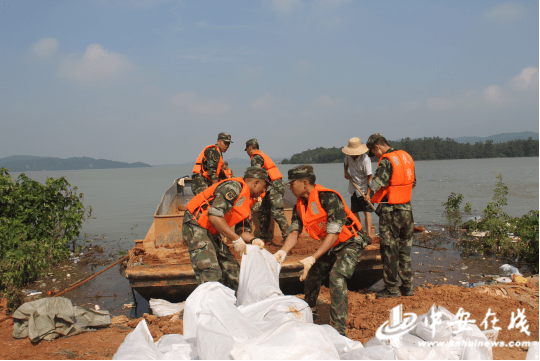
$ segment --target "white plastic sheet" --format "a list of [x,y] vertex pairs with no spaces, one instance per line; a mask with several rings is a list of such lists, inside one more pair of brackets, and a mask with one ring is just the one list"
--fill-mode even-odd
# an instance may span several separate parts
[[[185,302],[184,317],[184,335],[165,335],[155,344],[144,320],[128,335],[113,359],[356,359],[366,360],[395,359],[492,359],[491,347],[485,341],[496,341],[497,333],[492,330],[482,331],[475,325],[469,324],[463,331],[455,326],[456,316],[441,306],[433,305],[429,312],[419,317],[415,328],[401,336],[400,347],[395,347],[386,340],[372,339],[364,345],[342,336],[330,326],[313,324],[311,311],[306,302],[293,296],[284,296],[278,288],[279,266],[271,254],[255,246],[247,245],[248,254],[243,256],[238,300],[232,290],[216,282],[209,282],[199,286]],[[528,352],[532,355],[538,354],[538,344],[533,344]],[[431,312],[435,312],[440,316],[435,323]],[[431,332],[434,325],[435,333]]]
[[185,302],[177,303],[172,303],[165,300],[159,299],[150,299],[149,304],[153,314],[159,317],[170,315],[184,311]]

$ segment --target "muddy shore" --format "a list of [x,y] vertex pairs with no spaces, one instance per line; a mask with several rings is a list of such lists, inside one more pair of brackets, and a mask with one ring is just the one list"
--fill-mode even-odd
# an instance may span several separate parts
[[[455,314],[461,306],[480,325],[489,309],[497,314],[500,329],[498,341],[538,341],[538,309],[525,301],[486,293],[484,287],[470,288],[461,286],[479,282],[494,283],[493,277],[501,273],[499,266],[511,260],[489,257],[478,254],[463,258],[460,252],[460,235],[450,235],[444,226],[425,226],[424,231],[415,234],[412,256],[417,292],[415,296],[395,299],[375,299],[374,292],[382,287],[381,281],[369,289],[358,292],[349,292],[349,316],[347,323],[349,337],[364,343],[373,337],[377,328],[388,319],[390,309],[401,303],[404,312],[425,313],[434,304],[441,305]],[[134,301],[131,292],[120,292],[119,287],[126,289],[127,280],[122,276],[120,266],[115,266],[84,285],[65,294],[74,304],[89,308],[99,305],[101,309],[108,309],[116,322],[108,328],[47,342],[32,344],[28,339],[16,340],[11,336],[13,325],[10,319],[0,322],[0,359],[110,359],[128,334],[140,320],[143,313],[150,313],[147,303],[139,298],[137,310],[123,307]],[[42,278],[27,287],[38,291],[45,295],[47,291],[58,292],[99,271],[123,256],[117,249],[95,246],[45,273]],[[182,332],[182,320],[171,321],[170,317],[161,319],[150,315],[145,315],[151,331],[156,340],[164,334]],[[494,347],[494,359],[525,359],[527,347]],[[522,333],[515,329],[508,330],[512,312],[516,313],[518,309],[525,309],[530,335]],[[315,323],[329,323],[329,308],[330,300],[328,288],[323,287],[318,301],[321,317]],[[317,244],[302,242],[295,253],[308,255]],[[0,321],[5,313],[5,307],[0,306]],[[278,247],[266,246],[273,253]],[[280,244],[282,239],[274,239],[275,243]],[[520,269],[527,276],[525,266]],[[538,301],[538,288],[535,295]]]

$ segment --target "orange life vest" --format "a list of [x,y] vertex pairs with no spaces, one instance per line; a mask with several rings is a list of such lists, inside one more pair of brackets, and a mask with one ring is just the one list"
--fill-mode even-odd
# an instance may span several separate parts
[[257,150],[252,154],[251,159],[252,159],[254,155],[259,155],[263,158],[264,162],[264,164],[263,168],[266,169],[268,173],[271,180],[272,181],[283,178],[282,175],[277,167],[273,161],[265,154],[259,150]]
[[224,172],[227,178],[232,179],[232,171],[229,167],[226,171],[225,169]]
[[[211,234],[216,235],[219,233],[211,224],[208,218],[208,209],[215,198],[214,192],[218,186],[225,182],[236,181],[242,184],[242,189],[233,207],[226,213],[224,218],[229,226],[232,226],[250,217],[251,213],[251,203],[250,190],[249,188],[242,178],[235,178],[223,180],[211,186],[195,196],[192,200],[188,202],[187,207],[189,211],[200,226],[208,230]],[[196,218],[200,213],[200,218]]]
[[379,165],[383,158],[389,159],[392,164],[392,176],[387,186],[380,189],[375,193],[371,200],[372,203],[380,203],[383,198],[387,195],[389,204],[403,204],[408,203],[411,199],[413,184],[415,180],[414,167],[414,163],[412,157],[406,152],[402,150],[397,150],[392,152],[383,154],[379,161]]
[[323,208],[320,202],[320,192],[328,191],[337,194],[343,203],[347,216],[352,222],[352,224],[348,226],[344,224],[341,232],[337,240],[332,247],[346,241],[352,237],[357,236],[362,227],[361,224],[356,217],[350,210],[339,193],[335,191],[316,184],[314,190],[312,190],[308,198],[308,203],[306,208],[305,198],[298,198],[296,208],[298,214],[302,220],[303,225],[309,236],[316,240],[323,239],[327,234],[326,230],[328,214]]
[[196,163],[193,169],[192,173],[195,174],[201,174],[206,178],[211,181],[211,179],[208,175],[208,171],[203,169],[202,162],[207,159],[206,158],[204,154],[206,150],[214,146],[220,155],[220,158],[218,164],[216,172],[216,176],[219,176],[223,163],[223,157],[221,156],[221,152],[218,146],[214,144],[206,147],[203,150],[199,155],[196,161]]

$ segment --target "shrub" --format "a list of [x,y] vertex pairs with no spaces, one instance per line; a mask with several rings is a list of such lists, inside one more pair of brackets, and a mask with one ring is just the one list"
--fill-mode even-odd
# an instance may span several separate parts
[[85,208],[82,203],[83,197],[82,193],[77,194],[77,188],[70,185],[64,177],[56,179],[48,178],[44,185],[27,177],[24,173],[20,174],[17,180],[13,179],[5,168],[1,168],[0,173],[0,291],[4,292],[14,287],[20,287],[35,279],[41,270],[67,258],[70,253],[69,242],[74,242],[79,235],[83,220],[91,215],[91,207]]

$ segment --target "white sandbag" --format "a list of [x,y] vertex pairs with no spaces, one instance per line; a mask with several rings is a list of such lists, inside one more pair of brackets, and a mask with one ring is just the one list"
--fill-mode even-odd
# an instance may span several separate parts
[[306,302],[294,296],[274,296],[268,299],[247,305],[238,307],[238,310],[244,315],[253,321],[256,326],[263,332],[273,329],[276,326],[290,320],[308,323],[313,323],[313,319],[311,310]]
[[[229,295],[225,292],[228,288],[218,283],[215,288],[208,292],[206,297],[201,298],[196,325],[196,331],[197,353],[201,359],[231,359],[230,352],[235,343],[244,341],[258,336],[263,333],[250,319],[242,314],[234,304],[229,302]],[[220,293],[219,288],[223,288]]]
[[162,355],[161,359],[170,360],[193,360],[198,358],[196,348],[196,344],[194,340],[186,340],[183,335],[179,334],[168,334],[161,337],[155,344]]
[[430,352],[432,347],[420,347],[409,345],[401,345],[403,346],[394,348],[395,355],[398,360],[425,360]]
[[228,288],[217,282],[207,282],[200,285],[192,292],[185,302],[184,317],[183,319],[184,323],[184,337],[187,339],[195,338],[197,329],[198,313],[202,310],[208,309],[205,300],[214,297],[219,299],[226,304],[235,305],[236,299],[233,290]]
[[407,334],[402,335],[401,340],[402,344],[405,345],[419,347],[426,347],[431,348],[424,340],[417,336],[409,333],[405,333]]
[[389,340],[382,340],[376,337],[373,337],[373,338],[367,341],[364,345],[364,347],[371,347],[383,345],[389,345]]
[[231,354],[234,359],[261,359],[284,360],[328,360],[332,359],[336,360],[340,359],[339,355],[323,327],[317,325],[294,321],[288,321],[263,334],[258,337],[239,343],[231,350]]
[[346,353],[340,355],[340,360],[393,360],[397,359],[395,353],[395,351],[393,347],[389,345],[376,345],[378,346],[367,347],[356,349]]
[[425,358],[425,360],[453,360],[455,359],[451,352],[450,348],[446,345],[441,345],[437,346],[433,346],[428,354]]
[[471,336],[466,337],[467,344],[464,348],[461,360],[492,360],[493,358],[491,346],[486,341],[485,337],[483,338]]
[[[452,336],[453,329],[449,323],[451,319],[448,314],[450,312],[443,308],[440,312],[435,305],[435,303],[426,314],[419,316],[415,327],[410,332],[410,333],[419,337],[426,341],[448,341]],[[439,313],[441,314],[440,323],[436,323],[432,315]]]
[[362,342],[352,340],[340,334],[336,329],[329,325],[320,325],[325,331],[328,337],[336,349],[339,355],[356,349],[363,348]]
[[510,276],[510,277],[514,274],[516,274],[520,276],[522,276],[522,275],[517,268],[508,264],[504,264],[499,267],[504,273],[506,276]]
[[281,266],[273,255],[265,249],[261,249],[257,246],[247,245],[247,254],[242,255],[242,263],[240,271],[239,286],[237,293],[237,306],[248,305],[249,304],[264,300],[275,295],[282,296],[283,294],[279,287],[279,274]]
[[496,282],[503,283],[511,283],[512,281],[512,279],[508,277],[499,277],[495,279]]
[[539,342],[537,341],[533,341],[530,345],[526,356],[526,360],[539,360]]
[[152,360],[159,359],[163,356],[154,342],[145,320],[143,319],[132,332],[127,335],[125,339],[116,352],[112,359],[115,360]]
[[150,307],[152,310],[153,315],[160,317],[170,315],[184,311],[185,302],[177,303],[172,303],[165,300],[159,299],[153,299],[151,298],[149,302]]

